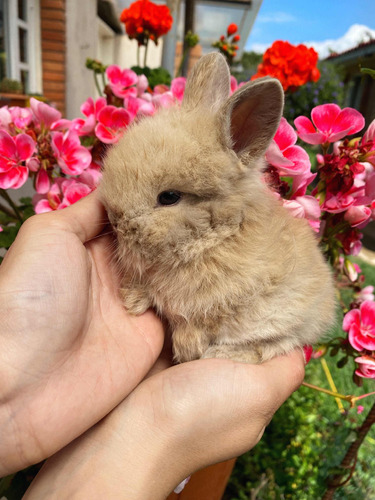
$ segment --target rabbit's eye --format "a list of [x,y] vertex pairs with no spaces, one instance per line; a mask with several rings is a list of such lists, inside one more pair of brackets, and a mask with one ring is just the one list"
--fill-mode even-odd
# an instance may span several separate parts
[[171,205],[177,204],[180,201],[181,197],[181,193],[177,191],[162,191],[158,196],[158,204],[166,206]]

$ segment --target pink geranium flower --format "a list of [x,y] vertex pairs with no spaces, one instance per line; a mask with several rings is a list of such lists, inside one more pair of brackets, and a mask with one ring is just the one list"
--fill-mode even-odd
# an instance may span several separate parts
[[238,83],[236,79],[233,75],[231,75],[230,80],[230,92],[231,94],[235,92],[236,91],[238,87]]
[[90,152],[86,148],[81,145],[78,135],[75,131],[69,131],[65,133],[59,132],[53,132],[51,145],[56,156],[57,162],[63,172],[70,175],[77,175],[81,173],[90,165],[92,160]]
[[183,98],[186,84],[186,78],[184,77],[178,77],[174,79],[173,79],[171,83],[171,85],[170,92],[171,90],[173,96],[177,99],[177,101],[181,102]]
[[361,351],[365,349],[370,351],[375,350],[375,302],[369,301],[365,301],[361,304],[359,309],[352,309],[344,316],[343,325],[343,330],[348,332],[349,342],[357,351]]
[[306,218],[314,230],[317,231],[319,230],[321,211],[319,203],[317,199],[312,196],[299,196],[292,200],[282,200],[284,206],[294,217],[299,218]]
[[344,219],[349,222],[352,227],[356,227],[366,222],[370,219],[371,215],[371,208],[362,205],[360,206],[353,206],[349,207],[345,214]]
[[136,87],[137,91],[137,96],[142,98],[147,89],[149,85],[148,80],[146,76],[142,74],[143,75],[138,75],[138,79]]
[[32,111],[28,108],[14,107],[10,107],[9,110],[12,120],[15,126],[20,129],[25,129],[31,123],[33,115],[32,116]]
[[5,189],[11,188],[16,189],[22,186],[27,180],[29,170],[26,165],[26,163],[34,153],[36,145],[31,137],[23,133],[12,138],[5,130],[0,130],[0,188]]
[[89,168],[88,168],[81,173],[77,178],[79,181],[89,186],[92,190],[98,186],[102,176],[100,169],[100,166],[94,163],[92,163]]
[[43,169],[39,169],[36,175],[35,182],[35,189],[37,193],[44,194],[48,192],[50,188],[51,183],[47,172]]
[[360,292],[356,294],[356,299],[358,302],[362,302],[367,300],[372,301],[374,301],[375,300],[374,291],[374,286],[370,285],[367,286],[360,290]]
[[99,98],[95,101],[90,97],[83,103],[80,109],[83,114],[87,117],[86,120],[79,119],[73,120],[77,131],[81,135],[89,135],[93,134],[98,120],[98,115],[102,109],[106,106],[106,100],[103,96]]
[[280,175],[292,176],[304,174],[311,174],[311,165],[309,157],[306,151],[299,146],[295,145],[297,139],[297,135],[292,126],[288,123],[286,119],[282,118],[277,131],[266,153],[266,160],[278,169]]
[[110,87],[115,96],[122,98],[126,97],[128,95],[135,97],[137,96],[137,89],[135,86],[138,81],[138,77],[136,73],[132,70],[128,69],[122,70],[119,66],[115,65],[110,65],[106,70],[106,74],[108,78]]
[[95,119],[101,110],[101,109],[106,106],[106,99],[103,97],[98,98],[95,102],[90,96],[81,106],[80,109],[82,113],[83,114],[87,117],[94,115]]
[[75,203],[80,199],[88,195],[95,188],[92,188],[86,184],[74,178],[66,179],[62,178],[58,178],[52,185],[49,191],[44,195],[35,195],[33,201],[35,213],[39,214],[56,210],[62,209]]
[[30,106],[34,116],[34,121],[38,124],[45,128],[49,129],[51,127],[52,123],[56,121],[61,119],[61,114],[59,111],[43,102],[40,101],[34,98],[30,98]]
[[332,103],[317,106],[312,110],[311,115],[312,121],[306,117],[302,116],[298,117],[294,121],[299,137],[304,141],[310,144],[322,144],[335,142],[349,135],[359,132],[365,126],[365,120],[361,113],[352,108],[346,108],[342,109],[337,105]]
[[[172,106],[176,104],[175,99],[173,95],[170,91],[165,91],[167,92],[163,92],[156,93],[155,91],[152,97],[152,103],[154,104],[155,108],[161,108],[159,107],[167,108]],[[154,91],[157,88],[155,87]]]
[[322,210],[326,211],[330,213],[339,213],[343,212],[347,210],[354,204],[355,200],[351,195],[339,193],[336,195],[328,195],[325,201],[322,206]]
[[7,106],[4,106],[0,108],[0,125],[1,129],[9,130],[8,129],[9,125],[12,121],[11,113],[10,112]]
[[125,109],[109,105],[104,107],[98,114],[98,123],[95,129],[96,136],[105,144],[112,144],[118,142],[127,127],[132,120],[131,114]]
[[130,114],[133,120],[137,115],[144,116],[152,116],[155,112],[155,107],[152,102],[148,102],[147,100],[141,98],[135,97],[126,97],[124,102],[126,109]]
[[354,372],[359,376],[364,378],[368,378],[375,379],[375,360],[373,357],[369,356],[363,356],[355,358],[355,362],[359,365],[357,370]]
[[298,196],[302,196],[305,195],[308,186],[310,185],[317,175],[316,173],[314,174],[310,172],[306,172],[295,176],[293,176],[293,178],[291,194],[293,198]]

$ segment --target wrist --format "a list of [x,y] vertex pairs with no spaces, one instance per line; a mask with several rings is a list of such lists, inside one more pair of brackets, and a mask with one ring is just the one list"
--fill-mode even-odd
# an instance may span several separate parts
[[135,405],[131,396],[101,422],[47,461],[26,494],[25,500],[54,500],[78,500],[106,498],[114,498],[130,500],[164,500],[168,495],[188,474],[183,463],[179,462],[178,451],[172,435],[165,426],[151,421],[148,415],[142,415],[142,410]]

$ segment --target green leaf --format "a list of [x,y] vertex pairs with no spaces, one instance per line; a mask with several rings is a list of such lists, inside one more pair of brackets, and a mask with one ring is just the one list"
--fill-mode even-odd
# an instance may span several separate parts
[[157,85],[161,84],[170,85],[172,80],[171,76],[167,70],[161,67],[152,69],[148,67],[133,66],[131,69],[138,75],[142,74],[146,76],[149,84],[152,89]]
[[12,218],[4,212],[0,210],[0,225],[5,225],[9,223],[14,221],[14,219]]
[[374,80],[375,78],[375,71],[374,69],[366,68],[361,68],[361,70],[360,70],[362,73],[370,75]]
[[4,227],[2,232],[0,232],[0,248],[3,248],[8,249],[16,238],[20,225],[15,225],[17,226],[6,226]]
[[32,204],[32,198],[30,197],[23,197],[19,200],[22,205],[24,205],[31,206]]
[[330,351],[330,353],[329,353],[331,357],[334,357],[339,352],[339,348],[340,347],[337,346],[333,347]]
[[346,357],[341,358],[337,363],[337,367],[339,368],[343,368],[347,363],[349,359],[347,355]]

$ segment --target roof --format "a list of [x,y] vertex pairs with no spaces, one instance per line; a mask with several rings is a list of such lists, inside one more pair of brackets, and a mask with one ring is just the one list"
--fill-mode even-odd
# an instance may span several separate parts
[[375,38],[370,40],[359,44],[355,47],[347,50],[341,53],[333,53],[325,59],[326,61],[343,62],[364,57],[375,55]]

